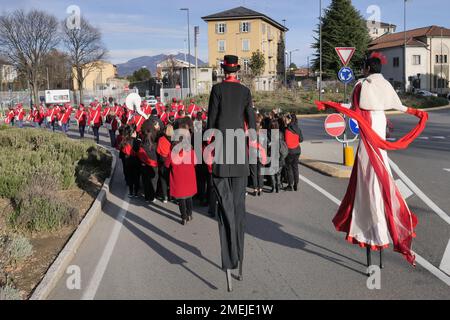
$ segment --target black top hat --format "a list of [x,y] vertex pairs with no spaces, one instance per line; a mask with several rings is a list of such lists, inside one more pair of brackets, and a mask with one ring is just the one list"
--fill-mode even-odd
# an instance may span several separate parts
[[224,57],[224,61],[221,65],[225,72],[234,73],[240,70],[241,68],[241,66],[239,64],[239,59],[237,56],[231,55],[225,55]]

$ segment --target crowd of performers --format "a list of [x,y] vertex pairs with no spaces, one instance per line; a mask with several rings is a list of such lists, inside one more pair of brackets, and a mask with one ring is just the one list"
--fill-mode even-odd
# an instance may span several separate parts
[[[102,126],[109,132],[111,146],[119,151],[123,167],[125,181],[129,189],[129,198],[139,197],[140,191],[143,191],[146,202],[155,202],[158,198],[164,203],[174,201],[178,203],[183,225],[192,219],[194,196],[201,205],[207,207],[211,217],[216,215],[216,199],[212,179],[212,167],[204,161],[178,164],[172,160],[172,149],[179,142],[172,142],[173,130],[183,129],[188,130],[192,140],[195,134],[204,134],[207,122],[207,111],[192,100],[189,106],[185,107],[181,101],[173,100],[171,105],[165,106],[158,98],[158,102],[154,107],[144,101],[141,106],[141,112],[131,111],[124,105],[101,104],[97,100],[86,107],[82,105],[75,109],[70,104],[33,107],[27,115],[22,105],[11,108],[5,118],[5,123],[22,127],[25,120],[37,127],[44,127],[54,130],[60,126],[62,132],[67,133],[72,119],[76,120],[78,126],[80,138],[84,138],[86,130],[90,127],[97,143],[99,143],[99,131]],[[304,140],[295,114],[284,114],[276,110],[265,114],[259,113],[255,107],[257,130],[279,130],[279,154],[272,156],[270,134],[261,136],[259,142],[249,145],[249,152],[257,153],[258,163],[250,165],[249,187],[253,196],[262,196],[264,185],[269,186],[271,193],[278,193],[282,190],[289,191],[297,191],[299,180],[299,157],[301,152],[300,143]],[[269,156],[273,159],[277,155],[279,166],[268,173],[262,170],[269,166],[266,161]],[[193,149],[191,153],[183,156],[196,157]],[[261,141],[266,138],[270,141]]]
[[[116,147],[120,152],[120,157],[123,164],[125,180],[129,188],[129,198],[139,197],[139,190],[142,185],[146,202],[155,202],[158,198],[163,202],[174,201],[178,204],[183,225],[192,220],[194,197],[203,206],[208,207],[209,214],[214,217],[217,211],[211,163],[207,161],[200,161],[196,164],[196,153],[194,149],[194,135],[199,134],[203,135],[207,126],[207,119],[202,111],[191,115],[179,114],[179,118],[167,122],[157,116],[153,116],[143,122],[141,127],[134,125],[127,125],[119,128],[119,135],[116,142]],[[262,115],[255,110],[257,122],[257,131],[262,129],[273,130],[279,130],[279,147],[276,155],[271,154],[271,140],[264,144],[261,140],[249,144],[248,151],[257,153],[258,163],[250,165],[251,173],[249,185],[256,197],[262,196],[265,184],[271,188],[268,192],[293,191],[298,191],[300,144],[303,138],[297,122],[297,117],[293,114],[280,114],[275,111]],[[266,159],[270,156],[273,162],[274,157],[278,157],[279,166],[267,171],[261,170],[269,166]],[[182,139],[188,139],[189,148],[181,148],[180,153],[172,152],[178,143],[187,143]],[[190,134],[173,140],[174,131],[181,129]],[[202,152],[209,142],[204,142]],[[270,140],[270,135],[262,135]],[[191,161],[178,161],[182,158]],[[283,183],[287,183],[287,187],[283,188]],[[177,157],[177,162],[172,158]]]

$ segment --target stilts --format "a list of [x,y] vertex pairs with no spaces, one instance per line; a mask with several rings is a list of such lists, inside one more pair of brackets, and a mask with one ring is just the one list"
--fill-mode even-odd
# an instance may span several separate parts
[[383,249],[380,249],[380,262],[379,266],[381,270],[382,269],[384,268],[383,261]]
[[231,270],[229,269],[226,270],[227,286],[228,292],[232,292],[233,291],[232,284],[232,279]]
[[[370,247],[368,247],[366,248],[367,264],[367,268],[370,269],[368,268],[372,265],[371,260],[371,251]],[[367,270],[367,276],[370,276],[370,274],[369,270]]]
[[239,261],[239,272],[238,279],[239,281],[243,281],[243,261]]

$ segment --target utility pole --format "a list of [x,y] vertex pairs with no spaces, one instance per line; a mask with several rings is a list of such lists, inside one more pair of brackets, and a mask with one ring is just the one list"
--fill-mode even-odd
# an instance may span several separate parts
[[407,90],[407,86],[406,69],[406,60],[407,56],[406,52],[407,48],[407,39],[406,20],[407,16],[406,15],[406,5],[408,0],[404,0],[404,42],[403,68],[403,78],[404,90],[405,94]]
[[322,83],[323,63],[323,59],[322,55],[323,53],[322,34],[322,0],[319,0],[320,14],[319,19],[320,29],[319,33],[321,34],[319,36],[320,40],[320,66],[319,85],[319,101],[322,101]]
[[50,90],[49,79],[49,71],[47,66],[46,70],[47,76],[47,90]]
[[[187,13],[188,32],[188,51],[189,59],[191,55],[190,40],[190,21],[189,8],[182,8],[179,10],[186,11]],[[188,61],[189,66],[188,73],[189,80],[188,78],[189,93],[190,97],[192,95],[191,86],[191,71],[190,64]]]
[[194,45],[195,43],[195,94],[198,95],[198,40],[199,30],[199,26],[195,26],[194,28],[195,40]]

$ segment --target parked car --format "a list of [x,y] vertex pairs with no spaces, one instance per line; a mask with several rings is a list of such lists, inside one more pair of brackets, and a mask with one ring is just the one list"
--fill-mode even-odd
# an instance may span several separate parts
[[434,93],[424,90],[417,90],[416,93],[416,95],[424,97],[438,97],[438,94]]
[[155,96],[150,96],[147,100],[147,102],[148,104],[153,106],[157,104],[157,101]]

